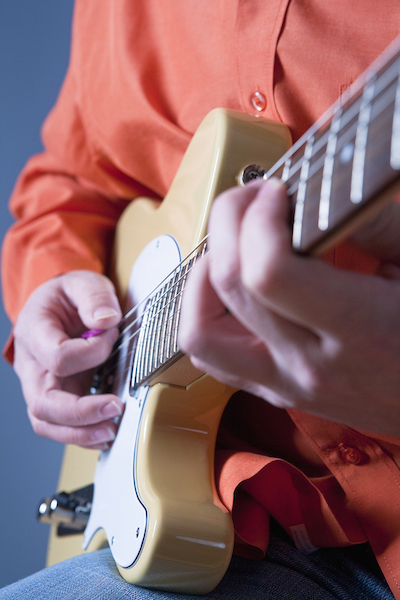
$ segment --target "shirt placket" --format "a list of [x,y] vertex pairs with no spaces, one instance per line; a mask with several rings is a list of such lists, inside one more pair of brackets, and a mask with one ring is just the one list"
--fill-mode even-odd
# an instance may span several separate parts
[[237,71],[238,94],[243,111],[279,121],[279,117],[274,98],[274,68],[277,44],[290,0],[271,0],[267,2],[259,0],[238,0],[235,47]]

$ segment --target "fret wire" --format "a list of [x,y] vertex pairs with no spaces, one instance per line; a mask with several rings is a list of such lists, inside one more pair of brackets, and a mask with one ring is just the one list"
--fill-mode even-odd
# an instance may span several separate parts
[[145,339],[145,334],[147,325],[148,315],[147,306],[143,313],[142,323],[140,329],[138,330],[139,334],[138,342],[136,351],[134,357],[135,357],[134,364],[133,374],[135,377],[135,381],[139,377],[142,371],[143,359],[143,354]]
[[[136,351],[133,371],[135,383],[147,378],[152,371],[148,368],[149,341],[151,337],[150,333],[152,329],[152,322],[154,325],[154,320],[161,311],[159,310],[154,314],[154,310],[157,306],[155,300],[150,306],[146,306],[143,316],[142,324],[138,328],[129,338],[130,340],[137,335],[139,335],[139,342]],[[164,363],[170,356],[167,348],[167,356],[164,357]],[[150,302],[155,299],[154,297],[147,301]],[[177,284],[182,278],[178,277]],[[171,286],[172,290],[176,285],[176,284]],[[179,275],[178,268],[175,272]]]
[[140,376],[142,378],[146,376],[148,359],[149,355],[149,348],[151,337],[149,334],[153,322],[152,317],[152,313],[154,306],[155,297],[153,296],[149,302],[149,306],[147,310],[148,314],[146,322],[146,326],[143,333],[144,340],[142,354],[142,358]]
[[185,288],[186,283],[189,272],[192,270],[197,261],[198,253],[191,259],[192,263],[189,267],[189,262],[186,266],[184,270],[184,274],[178,295],[178,300],[174,314],[174,324],[173,329],[174,333],[173,340],[173,350],[175,354],[178,350],[178,329],[181,311],[181,307],[183,291]]
[[154,317],[154,332],[152,335],[153,340],[152,345],[152,357],[151,370],[155,370],[157,368],[158,364],[159,349],[160,337],[161,325],[163,317],[163,308],[165,305],[165,298],[164,287],[160,291],[157,304],[158,304],[156,313]]
[[149,337],[148,333],[151,325],[151,312],[153,304],[153,296],[149,301],[146,307],[146,318],[145,325],[141,334],[143,338],[142,350],[141,355],[140,368],[138,372],[140,379],[144,378],[146,371],[146,363],[148,355],[148,351]]
[[179,283],[175,290],[175,294],[173,304],[171,308],[170,323],[169,349],[169,358],[175,354],[175,330],[176,324],[177,306],[177,300],[180,296],[180,293],[184,286],[186,280],[185,276],[188,268],[190,268],[193,263],[193,258],[191,258],[189,262],[183,268],[183,272],[180,278]]
[[339,130],[340,126],[342,111],[340,107],[332,119],[327,145],[325,158],[323,168],[319,208],[318,226],[320,230],[326,230],[329,225],[330,204],[332,185],[332,180],[335,156]]
[[[108,359],[109,360],[116,355],[123,346],[127,344],[132,339],[125,340],[125,334],[142,320],[142,316],[138,316],[125,327],[121,329],[128,320],[133,314],[138,312],[141,306],[145,305],[154,293],[154,290],[129,310],[123,318],[119,326],[120,328],[120,332],[115,344],[122,342],[114,348]],[[206,244],[209,234],[207,234],[201,241],[177,266],[173,272],[166,276],[160,284],[160,286],[169,282],[173,278],[173,274],[178,271],[180,267],[186,263],[190,256],[199,251],[199,249]],[[133,336],[134,338],[138,330],[135,330]]]
[[144,335],[147,315],[145,310],[143,316],[142,324],[138,332],[139,334],[137,349],[134,356],[135,360],[134,363],[134,367],[133,373],[136,379],[140,373],[140,369],[141,361],[143,354],[142,349],[143,351]]
[[285,162],[281,178],[282,181],[286,183],[290,176],[290,170],[292,162],[292,160],[290,156]]
[[183,276],[178,287],[176,291],[174,306],[171,317],[171,333],[169,341],[170,341],[169,351],[171,357],[177,352],[177,332],[179,308],[180,304],[177,300],[181,298],[181,293],[183,290],[186,282],[187,272],[189,266],[189,262],[183,269]]
[[[130,369],[130,365],[128,364],[125,368],[123,372],[118,373],[118,375],[115,380],[115,384],[118,385],[118,381],[119,383],[121,377],[125,378]],[[140,326],[134,333],[132,337],[134,337],[142,332],[142,328]],[[165,356],[164,362],[159,364],[159,366],[163,366],[171,357],[169,357]],[[140,382],[142,378],[138,377],[135,377],[135,382]],[[109,375],[112,371],[112,369],[111,368],[104,376],[105,379],[108,373]],[[183,293],[182,289],[177,296],[181,297]],[[134,369],[134,373],[138,371],[138,369]],[[132,353],[134,351],[131,351],[131,355]],[[135,359],[136,357],[136,352],[135,354]]]
[[161,296],[161,300],[159,313],[157,317],[156,330],[154,345],[154,367],[157,368],[161,362],[160,357],[162,356],[161,352],[162,344],[162,333],[166,315],[165,314],[165,309],[167,298],[166,292],[168,288],[169,282],[163,287],[163,292]]
[[172,316],[176,300],[177,288],[181,279],[181,273],[180,273],[175,284],[171,290],[170,300],[168,304],[166,331],[164,349],[163,364],[170,358],[170,345],[172,325]]
[[313,151],[314,136],[311,136],[307,141],[302,162],[302,167],[300,173],[300,178],[298,186],[295,206],[292,236],[292,242],[294,247],[300,247],[301,243],[304,211],[304,207],[310,162]]
[[353,160],[353,168],[351,178],[350,200],[357,205],[363,198],[363,189],[367,140],[371,115],[371,102],[374,96],[375,84],[375,80],[372,80],[369,85],[365,87],[364,93],[362,97],[361,105],[355,138],[355,146]]
[[160,289],[153,297],[154,299],[151,310],[149,318],[149,329],[147,333],[147,339],[148,337],[146,352],[145,368],[145,372],[146,376],[152,369],[154,348],[155,334],[154,334],[156,322],[154,315],[157,314],[158,304],[161,292]]
[[146,307],[147,316],[145,328],[143,332],[143,336],[144,340],[142,351],[142,356],[140,374],[141,379],[146,376],[148,359],[149,353],[149,346],[151,338],[148,332],[151,330],[152,320],[152,312],[154,308],[155,298],[154,296],[150,299],[148,307]]
[[[152,319],[154,322],[155,315],[149,316],[150,312],[149,310],[145,310],[143,316],[145,322],[140,325],[130,337],[129,341],[139,334],[139,342],[136,350],[133,371],[133,378],[136,383],[146,379],[152,372],[144,367],[143,357],[147,352],[145,343],[142,342],[148,337],[149,327],[149,323]],[[179,278],[170,287],[171,291],[175,290],[175,294],[167,303],[169,306],[169,312],[171,312],[171,307],[173,307],[177,297],[181,295],[182,291],[176,292],[177,287],[183,279],[177,267],[175,277]],[[165,354],[160,365],[161,367],[171,356],[168,348],[166,348]],[[128,366],[122,374],[125,376],[130,367]],[[171,317],[167,317],[167,321],[171,324]],[[158,315],[162,310],[157,310]]]
[[177,302],[177,298],[184,286],[186,280],[185,276],[189,269],[193,268],[193,257],[191,257],[187,264],[183,266],[181,275],[178,282],[177,286],[175,288],[175,293],[172,302],[170,306],[170,321],[168,331],[168,354],[167,358],[170,358],[175,352],[174,348],[175,348],[174,342],[175,340],[175,330],[174,332]]
[[[186,282],[187,276],[192,269],[195,263],[199,257],[204,255],[206,251],[206,244],[201,252],[197,252],[187,263],[187,264],[180,268],[176,275],[178,278],[171,287],[171,291],[176,293],[165,303],[168,305],[170,316],[165,320],[169,322],[169,332],[166,337],[170,338],[175,330],[176,328],[173,324],[175,317],[179,312],[180,304],[177,310],[175,307],[177,298],[181,298]],[[171,350],[176,351],[176,344],[170,341],[169,348],[169,353],[167,350],[167,358],[169,358]],[[150,319],[154,319],[164,310],[164,306],[162,309],[158,310],[156,314],[151,316]]]

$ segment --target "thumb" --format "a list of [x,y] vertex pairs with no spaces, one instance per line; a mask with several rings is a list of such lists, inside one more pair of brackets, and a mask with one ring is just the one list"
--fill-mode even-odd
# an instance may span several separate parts
[[[113,285],[105,276],[89,271],[82,270],[67,273],[44,283],[32,293],[18,317],[14,330],[16,347],[25,347],[30,355],[48,371],[62,377],[92,368],[104,361],[110,352],[117,335],[116,327],[121,319],[121,312]],[[104,331],[104,334],[89,340],[84,340],[80,337],[85,328]]]
[[88,329],[99,329],[104,330],[117,326],[120,321],[122,316],[121,311],[114,287],[111,281],[106,277],[97,273],[81,270],[83,271],[73,271],[63,276],[61,284],[64,292],[69,302],[76,307],[77,311],[82,322]]

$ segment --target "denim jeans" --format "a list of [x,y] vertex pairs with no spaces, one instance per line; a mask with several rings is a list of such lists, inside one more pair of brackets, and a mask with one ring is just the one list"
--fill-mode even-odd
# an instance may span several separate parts
[[[217,600],[393,600],[393,596],[386,583],[368,544],[340,549],[320,549],[309,555],[304,555],[294,547],[291,541],[278,526],[273,526],[267,557],[259,562],[233,557],[230,568],[214,592],[202,597]],[[198,600],[200,596],[190,596],[143,589],[126,583],[119,575],[109,550],[102,550],[71,559],[43,570],[38,573],[0,590],[0,600],[110,600]]]

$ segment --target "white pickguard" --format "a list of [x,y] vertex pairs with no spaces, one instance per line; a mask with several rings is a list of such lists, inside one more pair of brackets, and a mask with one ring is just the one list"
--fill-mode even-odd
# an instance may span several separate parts
[[[147,520],[147,512],[139,497],[136,482],[136,455],[142,411],[147,397],[149,388],[145,386],[138,388],[132,397],[129,392],[130,386],[130,371],[127,367],[131,362],[124,349],[120,352],[116,377],[121,383],[116,392],[125,404],[125,410],[117,436],[110,450],[102,452],[95,472],[93,505],[84,536],[83,547],[87,548],[92,537],[100,528],[104,528],[115,561],[122,567],[130,567],[138,558],[146,536]],[[138,314],[143,311],[146,299],[175,268],[181,261],[180,251],[175,239],[166,234],[153,240],[141,253],[133,266],[130,279],[127,310],[143,302]]]

